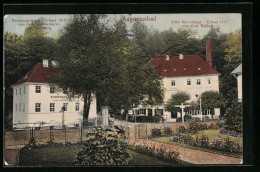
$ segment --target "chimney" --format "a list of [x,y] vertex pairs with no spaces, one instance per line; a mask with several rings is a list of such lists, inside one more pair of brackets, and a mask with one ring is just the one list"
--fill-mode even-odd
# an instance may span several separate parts
[[166,61],[169,61],[170,59],[169,55],[166,55]]
[[47,67],[47,69],[49,64],[48,63],[48,59],[43,59],[43,67]]
[[184,59],[184,58],[183,54],[179,54],[179,59]]
[[206,42],[206,60],[212,67],[212,62],[211,49],[211,42],[212,41],[208,40]]

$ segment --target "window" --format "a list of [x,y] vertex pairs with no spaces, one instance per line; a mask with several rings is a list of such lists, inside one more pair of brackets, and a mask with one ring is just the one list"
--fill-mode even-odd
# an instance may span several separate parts
[[19,113],[21,110],[21,103],[19,103]]
[[35,112],[40,112],[41,110],[41,103],[35,103]]
[[68,103],[63,103],[64,111],[68,111],[67,110]]
[[15,110],[17,113],[17,105],[16,103]]
[[211,84],[211,80],[212,79],[208,78],[208,84]]
[[139,114],[146,115],[146,109],[139,109]]
[[25,85],[24,87],[24,95],[25,93]]
[[197,79],[197,85],[200,85],[201,83],[200,79]]
[[79,103],[76,103],[75,107],[75,111],[79,111]]
[[191,85],[191,79],[187,79],[187,85]]
[[23,103],[23,112],[25,112],[25,103]]
[[19,94],[21,95],[21,87],[19,90]]
[[17,96],[17,89],[15,89],[16,93]]
[[197,97],[195,98],[198,98],[198,94],[194,95]]
[[37,93],[41,93],[41,86],[35,86],[35,92]]
[[163,109],[155,109],[155,115],[163,115]]
[[175,86],[175,80],[172,80],[171,82],[171,86]]
[[55,103],[50,103],[50,112],[54,112],[55,110]]
[[56,88],[52,86],[50,88],[50,93],[55,93],[56,92]]

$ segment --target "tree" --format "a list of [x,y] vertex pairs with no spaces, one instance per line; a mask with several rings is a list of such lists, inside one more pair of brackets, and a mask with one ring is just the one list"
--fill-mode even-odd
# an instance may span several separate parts
[[238,102],[234,103],[232,103],[232,104],[226,111],[225,116],[224,114],[225,129],[238,132],[242,132],[242,125],[243,121],[242,114],[242,103]]
[[180,108],[176,107],[175,106],[175,105],[179,105],[183,103],[185,103],[190,99],[190,95],[188,93],[184,92],[178,92],[174,94],[173,94],[170,99],[169,99],[165,105],[165,109],[166,111],[175,112],[175,113],[177,112],[181,112]]
[[233,103],[237,101],[237,82],[235,77],[229,74],[241,63],[242,63],[242,39],[241,30],[238,30],[234,32],[234,33],[229,35],[227,41],[226,40],[225,55],[225,62],[224,66],[225,70],[223,71],[221,76],[220,79],[220,90],[221,92],[224,96],[227,101],[227,107],[230,107]]
[[226,43],[226,47],[225,51],[226,55],[225,54],[225,59],[227,63],[227,66],[225,67],[228,67],[232,69],[235,69],[238,65],[242,63],[242,34],[241,29],[237,30],[233,33],[234,34],[229,35]]
[[225,106],[225,102],[223,96],[219,93],[215,91],[206,91],[201,94],[201,105],[203,109],[211,109],[223,107]]
[[117,55],[118,57],[115,68],[120,71],[114,78],[107,78],[101,82],[105,83],[106,87],[98,91],[102,97],[105,104],[110,106],[113,109],[124,109],[126,114],[127,110],[132,107],[140,104],[143,97],[148,97],[148,99],[143,103],[147,104],[152,105],[162,104],[163,96],[163,91],[158,83],[161,79],[158,73],[156,72],[154,64],[148,62],[147,58],[143,58],[142,53],[136,46],[136,44],[130,41],[128,32],[126,28],[126,24],[121,20],[115,24],[115,27],[112,34],[113,38],[114,51],[117,51]]

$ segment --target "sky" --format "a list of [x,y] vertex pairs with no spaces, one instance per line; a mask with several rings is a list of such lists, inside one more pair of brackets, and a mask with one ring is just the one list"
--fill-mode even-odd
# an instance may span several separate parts
[[[219,27],[221,32],[226,33],[230,33],[242,28],[241,14],[237,13],[206,13],[202,14],[196,13],[190,14],[187,13],[183,14],[109,14],[106,18],[101,20],[109,26],[113,26],[113,25],[117,20],[122,19],[126,22],[128,29],[130,30],[132,25],[136,19],[141,21],[139,22],[144,22],[148,28],[161,31],[167,30],[171,28],[175,31],[181,28],[186,29],[191,29],[197,31],[196,37],[203,37],[210,29],[212,27],[216,28]],[[8,15],[8,14],[4,16],[4,32],[8,32],[15,33],[21,35],[24,33],[25,28],[29,26],[32,20],[36,20],[44,17],[45,23],[45,28],[47,32],[49,37],[56,37],[59,35],[59,31],[63,29],[72,17],[72,14],[64,15],[51,14],[47,15]]]

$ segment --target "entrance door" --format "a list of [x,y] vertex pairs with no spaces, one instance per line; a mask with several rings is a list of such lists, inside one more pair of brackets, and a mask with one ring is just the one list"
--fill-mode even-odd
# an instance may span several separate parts
[[152,116],[152,109],[148,109],[148,116]]

